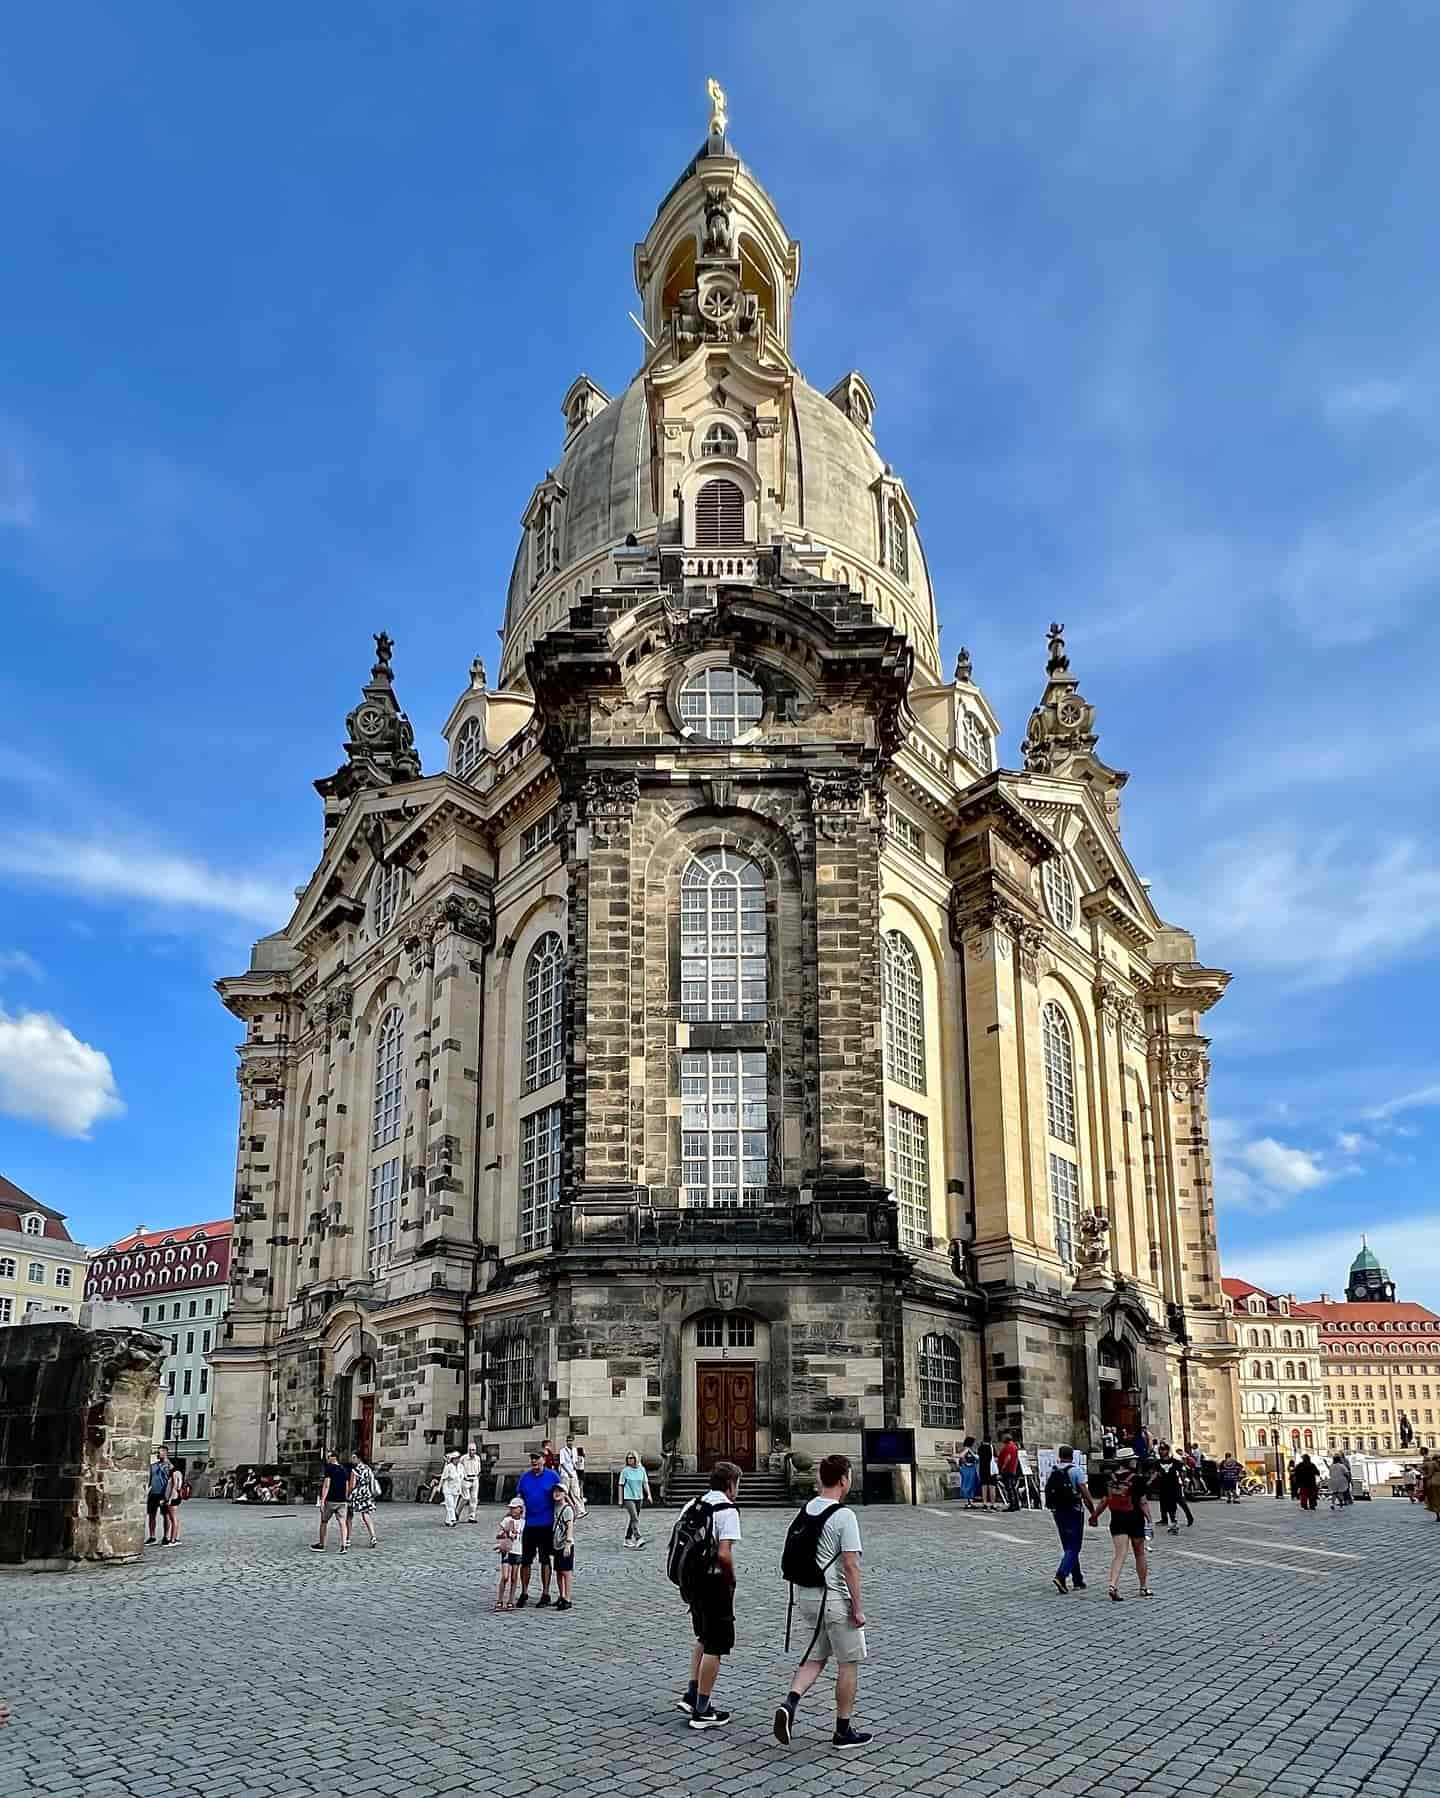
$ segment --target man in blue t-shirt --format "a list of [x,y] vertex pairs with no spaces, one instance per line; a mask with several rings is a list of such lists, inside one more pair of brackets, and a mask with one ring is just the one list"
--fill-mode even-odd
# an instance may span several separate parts
[[1045,1498],[1054,1518],[1063,1551],[1062,1558],[1052,1582],[1060,1594],[1068,1592],[1067,1577],[1075,1590],[1084,1590],[1086,1584],[1080,1572],[1080,1555],[1084,1540],[1087,1512],[1091,1524],[1095,1523],[1098,1513],[1083,1470],[1074,1462],[1074,1447],[1065,1443],[1057,1449],[1057,1463],[1047,1480]]
[[553,1534],[555,1493],[561,1482],[559,1472],[545,1466],[543,1451],[531,1451],[529,1472],[521,1475],[517,1483],[517,1495],[524,1501],[525,1513],[521,1552],[521,1593],[516,1603],[517,1609],[527,1604],[532,1565],[538,1553],[541,1566],[542,1593],[536,1608],[549,1607],[552,1572]]

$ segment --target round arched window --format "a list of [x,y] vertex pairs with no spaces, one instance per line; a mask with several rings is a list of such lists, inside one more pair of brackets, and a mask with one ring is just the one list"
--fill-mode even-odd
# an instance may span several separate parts
[[1042,864],[1042,882],[1046,905],[1053,921],[1061,929],[1068,932],[1073,931],[1076,921],[1076,898],[1074,881],[1064,861],[1053,859]]
[[725,424],[717,422],[711,425],[705,433],[701,446],[701,456],[737,456],[739,452],[739,443],[737,435],[733,429]]
[[759,685],[735,668],[709,668],[690,676],[682,685],[679,696],[681,722],[697,734],[714,741],[733,742],[758,727],[763,711],[763,695]]

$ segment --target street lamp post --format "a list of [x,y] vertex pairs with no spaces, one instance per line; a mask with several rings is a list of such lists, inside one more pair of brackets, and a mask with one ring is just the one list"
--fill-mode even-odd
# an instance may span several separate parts
[[1277,1403],[1271,1409],[1272,1435],[1276,1451],[1275,1498],[1283,1500],[1285,1496],[1282,1463],[1280,1423],[1281,1414]]

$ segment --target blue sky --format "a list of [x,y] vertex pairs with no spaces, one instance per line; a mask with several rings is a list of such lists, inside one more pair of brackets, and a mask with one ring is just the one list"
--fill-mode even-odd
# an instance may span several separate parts
[[1409,1296],[1440,1304],[1440,1232],[1430,1195],[1440,1112],[1436,669],[1440,659],[1440,338],[1435,325],[1438,18],[1429,6],[1099,0],[1031,8],[739,4],[686,24],[641,6],[510,9],[443,3],[118,9],[58,1],[14,16],[0,82],[7,263],[0,355],[0,792],[0,1171],[67,1213],[82,1240],[228,1212],[233,1181],[235,1027],[210,989],[282,915],[321,843],[313,778],[332,770],[377,628],[395,633],[398,690],[433,767],[439,728],[477,650],[490,660],[522,506],[561,446],[560,397],[582,369],[614,393],[636,367],[630,249],[705,130],[707,73],[730,90],[732,134],[804,246],[795,340],[802,371],[821,388],[858,366],[876,389],[878,439],[918,504],[950,652],[964,640],[1005,723],[1009,766],[1042,683],[1045,624],[1061,618],[1109,760],[1128,769],[1125,840],[1162,908],[1236,979],[1214,1022],[1214,1109],[1226,1267],[1274,1285],[1337,1290],[1362,1228]]

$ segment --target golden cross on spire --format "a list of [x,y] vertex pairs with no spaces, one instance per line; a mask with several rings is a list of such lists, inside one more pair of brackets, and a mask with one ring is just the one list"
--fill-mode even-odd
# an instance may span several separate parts
[[711,114],[709,128],[711,135],[724,137],[728,123],[727,101],[725,93],[715,78],[707,78],[706,89],[711,102]]

